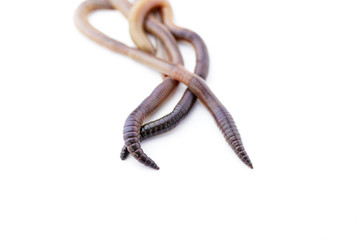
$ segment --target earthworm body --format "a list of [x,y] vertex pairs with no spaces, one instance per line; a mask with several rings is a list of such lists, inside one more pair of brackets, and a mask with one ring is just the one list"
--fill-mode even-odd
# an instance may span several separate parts
[[[156,163],[145,154],[141,148],[140,141],[173,129],[187,115],[197,98],[203,103],[213,116],[225,139],[242,161],[252,169],[252,164],[245,150],[235,123],[230,114],[208,87],[204,81],[208,73],[209,59],[207,49],[202,39],[195,33],[189,30],[178,27],[172,23],[172,13],[169,3],[165,0],[138,0],[133,6],[126,0],[87,0],[78,7],[75,16],[75,23],[79,30],[90,39],[116,52],[123,54],[156,70],[165,75],[165,79],[130,115],[125,122],[123,134],[126,148],[123,148],[121,155],[122,159],[126,158],[128,151],[140,162],[155,169],[159,169]],[[96,29],[88,23],[88,14],[101,9],[118,9],[129,19],[131,37],[139,49],[129,47],[118,41],[107,36]],[[159,119],[141,127],[143,122],[170,94],[177,86],[177,80],[188,87],[180,101],[171,113]],[[194,46],[196,53],[196,64],[195,73],[191,73],[182,66],[183,62],[174,38],[187,41]],[[160,39],[168,55],[169,62],[154,56],[155,49],[147,37],[145,30]],[[163,24],[150,14],[150,10],[159,9],[161,13]]]

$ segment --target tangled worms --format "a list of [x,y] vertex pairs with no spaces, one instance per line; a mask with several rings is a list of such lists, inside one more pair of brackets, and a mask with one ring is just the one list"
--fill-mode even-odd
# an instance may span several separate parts
[[[133,5],[126,0],[87,0],[78,7],[75,16],[75,24],[82,33],[92,40],[116,52],[127,56],[156,70],[164,75],[164,81],[156,87],[153,91],[128,117],[125,122],[123,133],[125,145],[121,153],[121,158],[125,159],[129,153],[141,163],[155,169],[159,169],[156,163],[143,152],[140,141],[168,131],[177,126],[188,114],[197,98],[203,103],[213,116],[225,139],[242,161],[252,169],[252,164],[245,150],[235,123],[230,114],[208,87],[204,81],[208,73],[209,65],[209,57],[205,43],[197,34],[189,30],[176,26],[172,20],[172,11],[169,3],[165,0],[137,0]],[[129,20],[130,34],[137,48],[131,48],[120,42],[107,36],[96,29],[88,22],[88,14],[101,9],[117,9]],[[188,88],[179,102],[171,113],[159,119],[142,126],[143,122],[156,109],[161,105],[176,87],[178,82],[185,84]],[[191,42],[196,52],[196,65],[194,73],[187,71],[183,66],[183,61],[175,39]],[[148,39],[146,32],[153,35],[160,40],[168,56],[169,61],[154,56],[156,50]],[[160,22],[153,14],[161,14]]]

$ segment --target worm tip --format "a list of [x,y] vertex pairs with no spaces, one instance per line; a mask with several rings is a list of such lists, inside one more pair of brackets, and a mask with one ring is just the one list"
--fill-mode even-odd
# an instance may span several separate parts
[[249,159],[247,162],[245,162],[246,165],[252,169],[253,169],[253,165],[252,164]]
[[149,162],[144,164],[146,165],[156,170],[157,170],[161,169],[159,167],[153,160],[149,159]]
[[152,167],[153,169],[157,170],[161,169],[156,165]]
[[125,145],[121,151],[120,156],[121,160],[124,160],[128,157],[129,153]]

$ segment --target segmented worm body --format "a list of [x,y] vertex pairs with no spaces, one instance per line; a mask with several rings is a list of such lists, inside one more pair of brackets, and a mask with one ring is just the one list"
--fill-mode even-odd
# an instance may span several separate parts
[[[139,130],[139,126],[147,115],[149,113],[153,110],[150,106],[155,107],[159,105],[151,105],[151,95],[126,119],[124,130],[124,136],[125,146],[120,156],[123,158],[128,154],[124,150],[129,149],[133,156],[145,164],[157,169],[158,167],[143,151],[140,146]],[[160,120],[147,126],[152,127],[155,129],[160,129],[155,133],[159,134],[167,129],[169,130],[175,127],[178,122],[184,117],[193,105],[196,99],[196,97],[189,91],[187,91],[172,113],[164,117]],[[178,31],[178,36],[184,38],[191,40],[190,35],[198,41],[194,43],[199,43],[198,50],[199,52],[197,57],[199,64],[196,69],[197,70],[196,74],[207,75],[208,71],[208,56],[206,47],[200,37],[188,31],[184,30],[182,31]],[[154,52],[151,42],[148,40],[145,44],[141,44],[141,41],[135,41],[136,45],[140,48],[150,52]],[[138,25],[135,17],[131,14],[137,14],[137,11],[131,11],[129,17],[134,19],[134,23],[133,26],[140,26],[144,25],[142,20],[140,25]],[[145,19],[147,12],[144,12],[151,10],[150,4],[148,9],[143,8],[141,20]],[[130,32],[132,31],[132,27],[130,25]],[[146,108],[148,112],[143,112]],[[149,127],[148,132],[152,132]],[[136,36],[132,38],[136,40]],[[161,25],[163,24],[159,23],[157,24]]]
[[[203,79],[197,75],[189,72],[185,68],[178,64],[173,64],[153,56],[140,50],[126,46],[122,43],[108,37],[97,30],[90,25],[87,19],[89,13],[97,8],[97,7],[110,6],[99,0],[88,0],[79,7],[76,14],[76,24],[80,31],[94,41],[112,50],[125,55],[133,59],[151,67],[164,74],[187,85],[189,89],[193,92],[212,114],[216,122],[228,143],[243,162],[252,168],[252,165],[248,156],[245,150],[236,126],[230,114],[208,87]],[[135,157],[139,152],[134,152]],[[148,109],[144,109],[145,113]],[[129,146],[129,142],[125,145]],[[147,165],[151,165],[151,163],[147,163]],[[146,159],[141,160],[146,161]]]
[[173,88],[172,81],[170,80],[166,80],[156,87],[156,89],[134,110],[126,120],[123,131],[124,138],[125,144],[130,153],[134,156],[137,160],[145,165],[158,170],[159,168],[155,162],[146,155],[140,146],[139,133],[142,124],[146,117],[150,115],[168,96],[172,92]]
[[[158,85],[152,93],[132,112],[125,122],[124,131],[124,139],[125,143],[136,159],[142,163],[155,169],[160,169],[142,150],[137,143],[139,142],[138,138],[141,125],[145,118],[149,116],[169,95],[175,88],[178,82],[170,78],[165,78],[165,81]],[[154,24],[154,21],[148,24],[149,31],[159,39],[166,47],[168,58],[175,63],[184,64],[175,40],[173,36],[163,24],[159,23]],[[155,50],[151,44],[146,50],[153,53]]]
[[[159,119],[153,121],[146,124],[141,127],[140,132],[140,141],[156,136],[169,131],[177,126],[187,115],[189,113],[197,98],[188,88],[179,102],[175,107],[172,112]],[[196,62],[195,69],[194,73],[201,77],[205,79],[207,77],[209,68],[209,57],[206,45],[200,36],[194,32],[190,30],[172,25],[168,24],[167,26],[172,33],[177,39],[186,41],[192,44],[195,50],[196,54]],[[129,152],[125,145],[122,149],[120,156],[123,161],[128,156]],[[149,5],[147,11],[152,8]],[[149,46],[148,49],[152,49]],[[159,22],[156,23],[160,24]]]
[[[140,131],[142,124],[147,117],[155,110],[159,107],[162,102],[166,99],[176,86],[176,81],[168,77],[164,82],[157,86],[153,92],[132,112],[126,120],[123,131],[123,136],[126,148],[137,160],[145,165],[158,170],[159,168],[157,164],[150,158],[145,154],[140,145]],[[169,35],[173,38],[164,25],[158,23],[152,30],[153,34],[157,37],[163,42],[166,42]],[[176,60],[175,63],[183,64],[182,58],[178,51],[169,51],[168,54],[171,58]],[[154,49],[151,43],[146,49],[143,45],[138,46],[139,48],[150,52],[154,52]],[[158,28],[163,30],[161,31],[157,31]],[[177,47],[176,42],[173,46]],[[166,35],[163,31],[167,31]]]

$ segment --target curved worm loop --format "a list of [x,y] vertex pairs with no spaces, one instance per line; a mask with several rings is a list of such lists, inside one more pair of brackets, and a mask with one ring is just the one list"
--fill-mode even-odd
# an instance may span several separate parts
[[[133,59],[151,67],[162,73],[166,74],[171,77],[187,85],[190,90],[198,97],[203,104],[207,107],[214,117],[227,141],[242,161],[252,168],[251,162],[244,149],[241,139],[234,122],[231,116],[226,109],[215,96],[208,87],[202,78],[195,74],[192,74],[179,64],[173,64],[160,59],[136,49],[128,47],[122,43],[108,37],[90,25],[87,19],[89,13],[94,10],[104,8],[103,1],[97,0],[88,0],[79,6],[75,16],[76,24],[80,31],[94,41],[112,50],[125,55]],[[108,3],[104,5],[108,7]],[[232,134],[229,132],[235,132]]]
[[[175,107],[172,112],[161,118],[148,123],[142,126],[140,132],[140,141],[156,136],[169,131],[176,127],[187,116],[195,102],[197,98],[188,88],[179,102]],[[209,67],[209,56],[208,51],[206,45],[200,36],[196,33],[190,30],[183,28],[177,27],[172,24],[168,26],[170,30],[174,35],[177,39],[186,41],[192,44],[194,48],[196,53],[196,57],[195,74],[196,74],[205,79],[207,78]],[[129,153],[125,145],[121,150],[120,159],[125,160],[129,154]],[[162,18],[169,19],[169,13]],[[171,12],[171,9],[167,11],[167,12]],[[172,21],[164,21],[170,23]],[[168,8],[167,5],[163,8]]]

